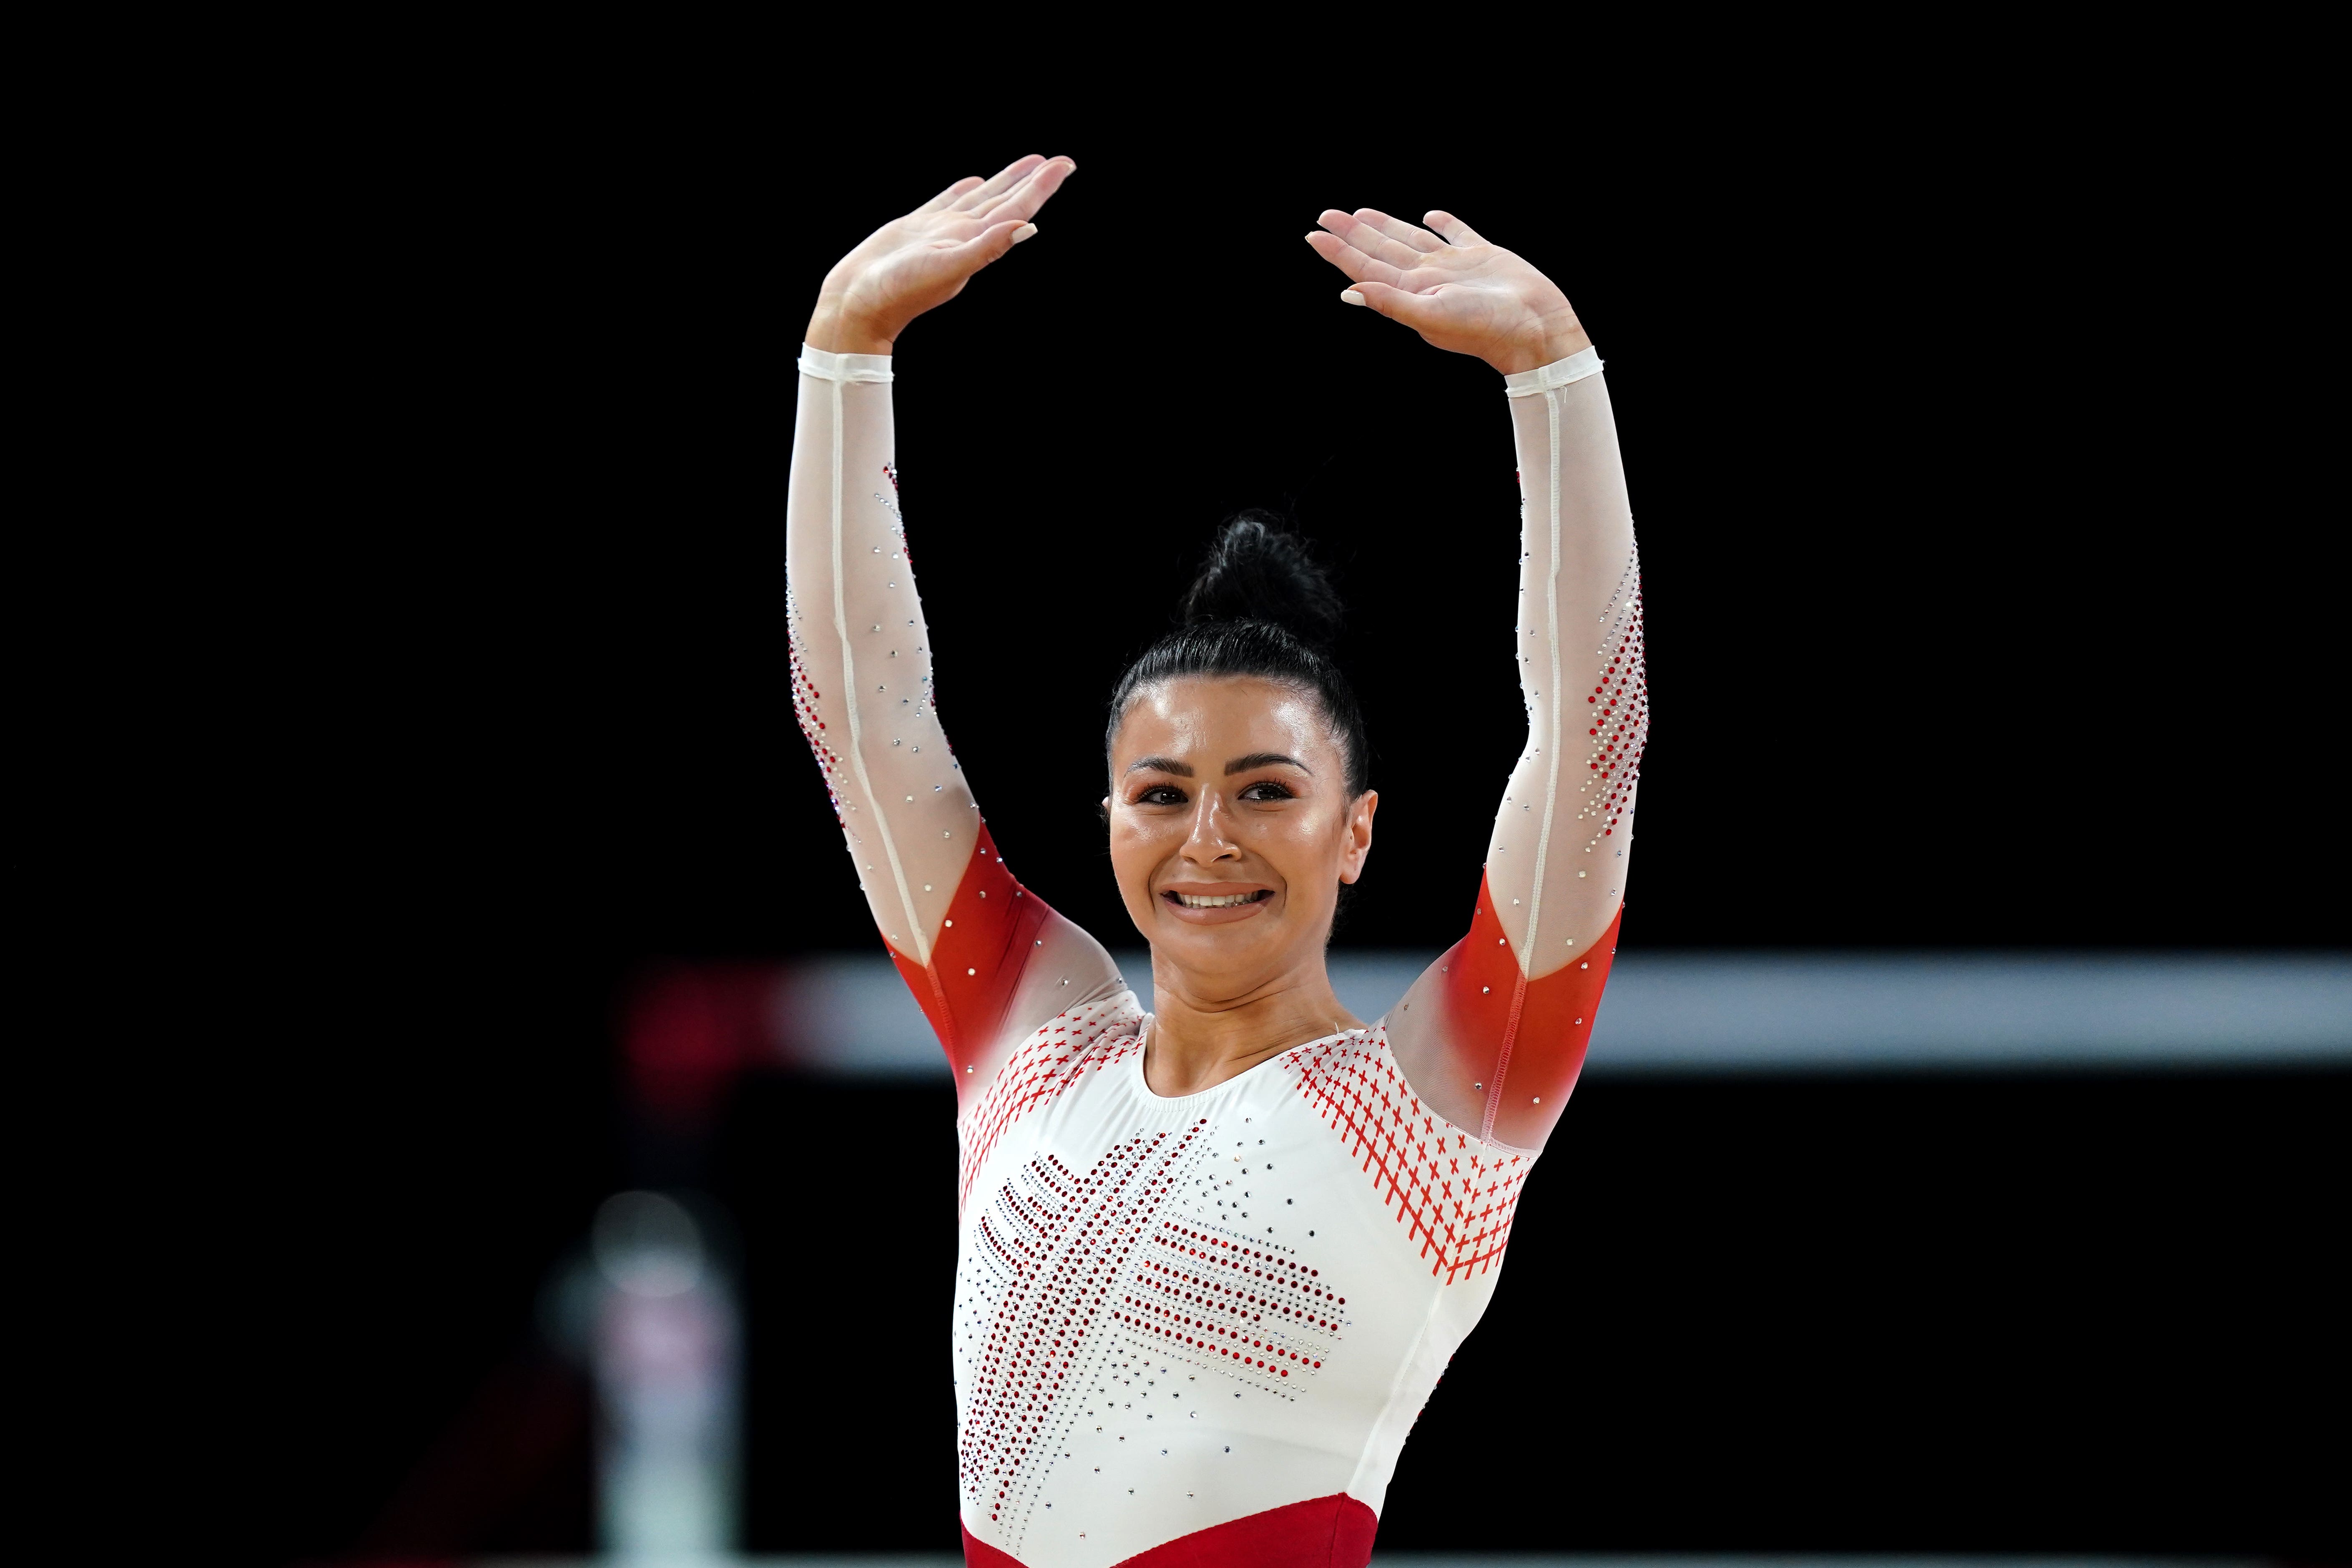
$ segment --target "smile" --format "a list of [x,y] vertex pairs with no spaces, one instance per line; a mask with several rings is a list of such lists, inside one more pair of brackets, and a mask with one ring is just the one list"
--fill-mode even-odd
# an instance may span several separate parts
[[1220,909],[1262,901],[1274,896],[1271,889],[1258,889],[1248,893],[1210,896],[1187,894],[1171,890],[1165,895],[1183,907],[1196,909]]

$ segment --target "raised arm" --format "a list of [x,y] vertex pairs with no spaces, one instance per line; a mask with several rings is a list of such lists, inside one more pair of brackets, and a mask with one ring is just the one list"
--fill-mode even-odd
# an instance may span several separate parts
[[1120,988],[1117,970],[1098,945],[1020,885],[1003,864],[939,722],[929,646],[900,509],[891,400],[894,342],[908,321],[960,293],[971,276],[1036,230],[1029,220],[1072,168],[1067,160],[1022,159],[989,181],[960,180],[922,208],[879,229],[828,275],[802,355],[788,511],[788,609],[796,712],[824,775],[869,907],[892,955],[941,1039],[965,1096],[985,1086],[1018,1039],[1069,1005]]
[[1478,356],[1502,372],[1517,440],[1522,498],[1521,573],[1514,650],[1528,718],[1528,736],[1499,809],[1469,934],[1422,976],[1388,1018],[1389,1039],[1417,1093],[1458,1125],[1515,1149],[1540,1149],[1579,1074],[1613,951],[1629,860],[1635,784],[1647,728],[1639,565],[1622,468],[1600,362],[1563,294],[1533,267],[1443,211],[1428,214],[1426,229],[1362,208],[1325,214],[1309,243],[1355,281],[1342,297],[1414,328],[1437,347]]

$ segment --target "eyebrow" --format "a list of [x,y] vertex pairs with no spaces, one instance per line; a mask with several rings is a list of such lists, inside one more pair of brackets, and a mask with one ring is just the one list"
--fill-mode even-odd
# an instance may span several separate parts
[[[1283,753],[1257,752],[1234,759],[1224,764],[1223,773],[1227,776],[1258,768],[1278,764],[1292,766],[1312,776],[1312,770],[1294,757]],[[1148,756],[1132,763],[1127,772],[1159,771],[1187,778],[1195,776],[1195,770],[1189,764],[1167,756]]]

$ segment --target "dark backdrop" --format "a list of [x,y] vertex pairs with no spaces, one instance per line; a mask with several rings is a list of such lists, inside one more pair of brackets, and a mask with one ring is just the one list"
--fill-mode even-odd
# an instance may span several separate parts
[[[798,329],[825,267],[864,231],[949,181],[1034,149],[1080,161],[1038,237],[903,340],[897,388],[906,508],[937,647],[942,711],[997,834],[1033,888],[1119,946],[1126,931],[1098,848],[1100,701],[1124,659],[1154,633],[1213,523],[1244,505],[1286,509],[1340,572],[1383,793],[1380,844],[1346,941],[1434,951],[1458,934],[1521,719],[1509,655],[1517,510],[1508,421],[1494,374],[1335,299],[1341,281],[1299,241],[1322,205],[1448,206],[1562,281],[1608,361],[1644,552],[1654,714],[1628,947],[2322,947],[2345,942],[2332,731],[2333,542],[2293,463],[2315,427],[2273,355],[2259,288],[2179,222],[2179,181],[2196,184],[2206,235],[2252,202],[2149,108],[2097,124],[2018,104],[1999,129],[1887,98],[1801,116],[1760,103],[1627,105],[1538,133],[1496,115],[1442,136],[1265,127],[1197,138],[1230,105],[1164,103],[1121,132],[1009,119],[929,131],[902,111],[821,135],[765,95],[714,90],[417,121],[365,139],[323,195],[295,150],[247,176],[256,210],[326,215],[290,262],[269,429],[239,433],[228,456],[263,471],[286,595],[260,594],[243,639],[268,911],[235,939],[266,973],[222,1140],[259,1195],[255,1303],[229,1342],[255,1434],[215,1500],[221,1528],[287,1552],[585,1541],[584,1436],[551,1415],[547,1464],[495,1506],[417,1504],[419,1466],[463,1468],[467,1415],[533,1367],[533,1296],[604,1194],[646,1176],[613,1074],[614,999],[651,960],[777,957],[873,940],[787,699],[781,522]],[[1526,1204],[1512,1282],[1406,1453],[1387,1529],[1394,1543],[1640,1547],[2260,1548],[2322,1530],[2295,1413],[2343,1392],[2309,1318],[2316,1242],[2341,1216],[2317,1161],[2340,1077],[1588,1084]],[[755,1358],[807,1309],[763,1246],[791,1141],[847,1091],[774,1079],[744,1086],[700,1174],[742,1217],[755,1331],[753,1545],[951,1539],[944,1356],[905,1372],[904,1419],[828,1414],[826,1373]],[[925,1116],[884,1268],[918,1345],[949,1255],[945,1111],[912,1090],[883,1110]]]

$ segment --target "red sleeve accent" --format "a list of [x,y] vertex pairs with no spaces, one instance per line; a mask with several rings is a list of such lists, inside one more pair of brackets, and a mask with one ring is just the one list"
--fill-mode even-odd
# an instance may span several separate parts
[[1528,982],[1505,937],[1483,875],[1471,931],[1443,961],[1443,989],[1447,1009],[1448,1071],[1467,1074],[1486,1094],[1480,1138],[1519,1149],[1540,1149],[1560,1114],[1579,1076],[1617,941],[1622,908],[1597,943],[1561,969]]
[[971,1066],[994,1039],[1050,908],[1021,886],[1005,867],[984,825],[940,930],[934,937],[931,965],[926,969],[886,942],[895,963],[929,1019],[954,1067]]

